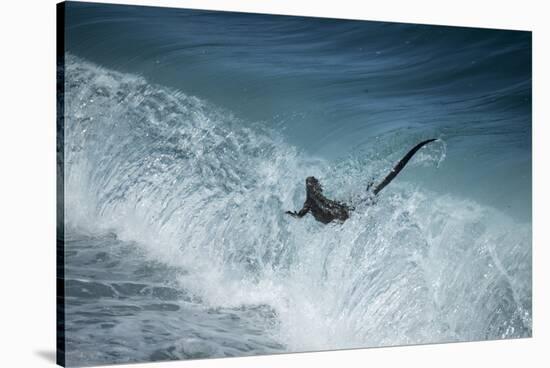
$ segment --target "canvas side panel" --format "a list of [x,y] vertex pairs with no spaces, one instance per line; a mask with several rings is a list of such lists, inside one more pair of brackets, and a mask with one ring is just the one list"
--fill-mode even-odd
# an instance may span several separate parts
[[57,189],[56,212],[56,245],[56,281],[57,323],[56,348],[57,349],[56,360],[57,364],[65,367],[65,276],[64,229],[64,120],[65,62],[64,58],[65,52],[65,3],[58,3],[56,6],[56,55],[57,61],[56,65],[57,83],[57,103],[56,122],[57,139],[56,144],[57,178],[56,191]]

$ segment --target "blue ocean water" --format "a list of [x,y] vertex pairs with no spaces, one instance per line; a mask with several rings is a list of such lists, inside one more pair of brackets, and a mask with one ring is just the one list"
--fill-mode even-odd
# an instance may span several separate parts
[[[521,337],[531,336],[531,34],[526,32],[110,5],[67,3],[65,86],[65,190],[67,362],[72,365],[194,358]],[[362,197],[370,180],[380,180],[413,144],[433,136],[440,140],[422,149],[382,194],[375,206],[360,206],[344,224],[321,225],[308,215],[299,221],[284,215],[284,211],[301,208],[305,194],[304,178],[317,175],[329,196],[346,202]]]

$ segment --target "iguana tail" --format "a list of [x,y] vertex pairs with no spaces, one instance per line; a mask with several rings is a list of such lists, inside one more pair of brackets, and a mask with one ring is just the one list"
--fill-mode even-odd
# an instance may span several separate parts
[[418,144],[409,151],[397,164],[384,179],[384,180],[375,187],[373,191],[374,195],[376,195],[393,180],[404,167],[417,151],[425,145],[436,140],[437,139],[429,139]]

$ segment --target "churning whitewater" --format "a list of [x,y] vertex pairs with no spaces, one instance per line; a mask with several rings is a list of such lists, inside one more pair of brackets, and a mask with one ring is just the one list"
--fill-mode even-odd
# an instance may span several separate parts
[[[495,209],[458,196],[432,192],[406,180],[395,180],[374,206],[358,207],[346,223],[324,225],[307,216],[298,221],[283,214],[288,208],[299,208],[304,197],[304,178],[310,174],[320,178],[331,197],[345,201],[360,198],[370,179],[386,172],[409,147],[394,147],[388,157],[366,152],[334,162],[312,156],[287,143],[282,135],[259,124],[243,121],[204,100],[148,82],[144,77],[112,71],[66,54],[65,135],[65,222],[67,361],[69,365],[240,355],[531,336],[531,226]],[[433,170],[445,165],[445,142],[440,141],[424,148],[405,169],[414,171],[426,166]]]

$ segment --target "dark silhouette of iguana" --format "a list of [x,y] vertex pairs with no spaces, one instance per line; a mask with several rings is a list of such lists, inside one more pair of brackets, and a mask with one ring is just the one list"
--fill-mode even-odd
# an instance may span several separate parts
[[[325,224],[331,223],[334,219],[342,222],[346,220],[350,217],[350,212],[354,210],[354,207],[340,202],[328,199],[322,194],[323,190],[318,178],[311,176],[306,178],[306,199],[302,209],[298,211],[286,211],[290,216],[301,218],[309,212],[311,212],[315,219]],[[384,179],[384,180],[374,187],[372,191],[374,197],[395,178],[417,151],[425,145],[437,139],[429,139],[418,144],[414,147],[401,159]],[[367,188],[367,192],[372,185],[372,182]]]

